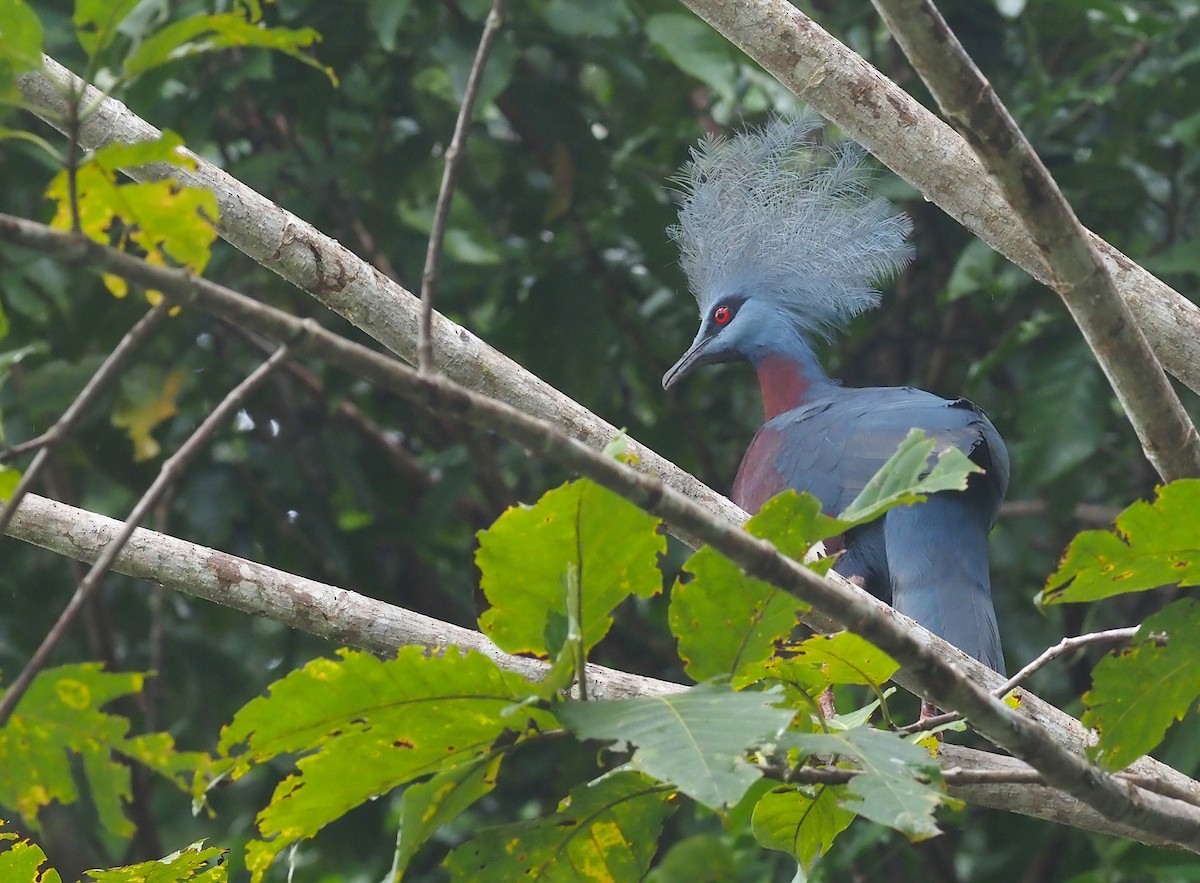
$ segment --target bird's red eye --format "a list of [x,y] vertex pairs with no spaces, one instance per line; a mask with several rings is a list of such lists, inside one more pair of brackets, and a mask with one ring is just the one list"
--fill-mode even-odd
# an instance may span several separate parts
[[727,306],[721,305],[716,308],[713,313],[713,320],[719,325],[724,325],[728,323],[732,317],[732,312]]

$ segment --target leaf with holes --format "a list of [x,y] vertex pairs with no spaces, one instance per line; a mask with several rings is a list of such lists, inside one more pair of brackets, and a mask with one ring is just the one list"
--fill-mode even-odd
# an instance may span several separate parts
[[[698,681],[722,675],[731,676],[738,687],[762,678],[762,664],[773,654],[777,643],[787,639],[797,624],[797,617],[808,606],[785,590],[745,575],[737,565],[708,546],[694,554],[682,568],[692,578],[678,580],[672,591],[669,618],[671,630],[679,642],[679,650],[689,676]],[[746,525],[748,532],[771,540],[784,554],[801,560],[814,543],[830,535],[832,520],[822,515],[816,497],[787,492],[768,501]]]
[[605,637],[612,624],[611,612],[631,594],[648,598],[661,590],[662,580],[657,557],[665,551],[665,539],[658,531],[659,521],[610,491],[590,481],[578,479],[546,493],[535,505],[511,507],[487,530],[480,532],[476,562],[481,572],[481,586],[491,606],[479,619],[480,627],[498,646],[510,653],[527,653],[543,657],[556,655],[565,643],[568,631],[567,580],[572,567],[581,595],[578,624],[585,652]]
[[1200,479],[1181,479],[1159,489],[1154,503],[1138,501],[1121,513],[1115,521],[1115,531],[1083,531],[1071,542],[1056,572],[1050,576],[1038,600],[1043,604],[1089,601],[1171,585],[1200,586],[1200,531],[1196,526],[1200,521]]
[[517,674],[503,671],[483,655],[449,649],[444,656],[430,657],[424,647],[403,647],[395,660],[382,661],[367,653],[341,650],[341,660],[317,659],[273,684],[268,696],[256,698],[241,709],[221,734],[218,759],[195,784],[199,798],[210,780],[224,776],[238,778],[259,765],[300,754],[295,771],[278,785],[268,806],[258,814],[257,825],[262,838],[248,844],[246,861],[254,881],[260,880],[279,852],[368,800],[423,777],[473,763],[521,741],[527,734],[557,726],[552,716],[525,703],[537,690]]
[[1097,743],[1088,749],[1089,755],[1098,765],[1109,770],[1122,769],[1157,746],[1173,723],[1184,718],[1200,695],[1200,667],[1195,664],[1200,655],[1200,603],[1193,599],[1181,599],[1170,604],[1144,622],[1130,645],[1104,657],[1094,669],[1092,687],[1083,697],[1088,708],[1082,720],[1085,725],[1096,728],[1099,735]]
[[225,861],[227,851],[216,847],[204,847],[202,840],[161,859],[105,870],[91,870],[87,872],[90,883],[227,883],[228,871]]
[[660,827],[674,809],[673,790],[639,773],[624,770],[572,790],[555,813],[545,818],[485,830],[454,850],[445,862],[453,881],[488,881],[492,883],[522,883],[529,880],[568,883],[583,880],[620,883],[642,879],[657,850]]
[[61,878],[57,871],[46,866],[49,860],[38,845],[26,839],[20,839],[18,834],[3,829],[5,822],[0,819],[0,851],[0,879],[7,881],[30,881],[30,883],[62,883]]
[[894,675],[899,667],[888,655],[854,633],[844,631],[831,635],[815,635],[796,645],[787,648],[788,655],[771,660],[766,669],[769,675],[786,682],[810,686],[821,686],[855,684],[878,687]]
[[756,841],[764,847],[788,853],[807,871],[811,870],[817,859],[829,849],[836,837],[850,825],[856,815],[840,806],[845,794],[845,786],[789,786],[777,787],[763,796],[755,806],[752,818],[752,828]]
[[698,802],[718,810],[734,805],[762,774],[746,760],[744,755],[754,746],[773,741],[790,722],[794,712],[773,706],[780,697],[771,693],[734,692],[725,686],[706,682],[683,693],[609,701],[566,703],[556,708],[557,717],[580,738],[618,741],[635,747],[630,766],[674,786]]

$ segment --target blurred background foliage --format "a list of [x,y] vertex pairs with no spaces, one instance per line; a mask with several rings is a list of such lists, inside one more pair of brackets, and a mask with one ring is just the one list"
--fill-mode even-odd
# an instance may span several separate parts
[[[514,3],[487,71],[450,220],[439,291],[439,309],[570,396],[724,492],[762,412],[748,367],[713,368],[666,396],[658,380],[691,339],[697,318],[665,230],[675,215],[670,179],[700,135],[798,110],[795,99],[684,8],[667,0]],[[429,419],[362,383],[314,363],[276,377],[188,473],[151,527],[469,626],[478,610],[473,534],[510,505],[558,484],[566,474],[493,437]],[[914,218],[917,261],[888,288],[883,306],[826,349],[828,368],[851,385],[912,385],[980,403],[1007,439],[1015,467],[1010,507],[993,534],[993,585],[1011,669],[1065,634],[1138,622],[1163,602],[1153,592],[1090,607],[1037,611],[1031,600],[1071,535],[1153,489],[1155,478],[1088,351],[1055,297],[973,238],[889,172],[877,186]],[[191,148],[334,237],[410,288],[417,288],[446,145],[488,4],[485,0],[279,0],[266,11],[270,22],[320,31],[316,57],[341,79],[336,87],[310,66],[256,49],[182,61],[134,81],[117,95],[151,123],[180,132]],[[1200,8],[1190,0],[996,2],[947,2],[943,11],[1053,171],[1085,224],[1191,298],[1200,275],[1197,202],[1200,174]],[[306,635],[115,576],[59,659],[104,659],[112,668],[160,672],[134,718],[172,731],[182,747],[210,749],[231,713],[288,670],[333,648]],[[121,518],[168,454],[263,354],[251,340],[188,310],[169,322],[56,458],[41,493]],[[946,835],[918,844],[861,822],[839,841],[812,879],[917,881],[1200,880],[1195,860],[996,812],[971,809],[945,817]],[[0,388],[5,445],[45,430],[145,307],[139,296],[116,301],[94,276],[0,245],[0,306],[9,326],[0,353],[31,347]],[[192,819],[184,796],[141,782],[132,844],[95,841],[85,808],[47,812],[45,846],[62,871],[154,857],[203,837],[238,850],[274,782],[259,774],[215,796],[216,817]],[[0,573],[0,668],[17,672],[63,605],[79,573],[70,561],[3,539]],[[496,791],[424,851],[412,879],[440,880],[437,863],[462,829],[546,813],[593,761],[585,751],[541,747],[511,766]],[[670,821],[655,880],[789,880],[795,867],[694,809]],[[299,852],[299,880],[380,880],[394,842],[395,802],[387,798],[357,811]],[[650,675],[680,678],[659,599],[627,607],[596,661]],[[798,6],[928,105],[929,98],[868,5],[819,1]],[[352,328],[230,247],[219,243],[206,276],[360,338]],[[0,208],[45,221],[52,212],[41,193],[57,168],[24,142],[0,141]],[[1048,669],[1031,685],[1046,698],[1076,712],[1094,657]],[[49,54],[82,73],[66,0],[38,0]],[[215,10],[200,0],[144,0],[122,27],[130,44],[164,21]],[[160,453],[148,457],[113,417],[157,406]],[[1193,774],[1200,763],[1195,721],[1175,731],[1161,756]],[[27,115],[6,122],[62,140]]]

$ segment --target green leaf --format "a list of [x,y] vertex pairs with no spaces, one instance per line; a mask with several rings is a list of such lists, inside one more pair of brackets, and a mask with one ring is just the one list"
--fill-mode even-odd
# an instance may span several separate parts
[[629,766],[675,786],[698,802],[719,810],[733,805],[762,774],[743,757],[752,746],[774,739],[789,723],[794,713],[771,705],[780,698],[772,693],[733,692],[724,686],[705,683],[678,694],[594,702],[572,702],[559,705],[555,711],[560,720],[581,738],[619,741],[636,747]]
[[226,883],[228,876],[227,868],[224,863],[227,850],[214,847],[204,847],[202,840],[163,858],[122,867],[104,870],[90,870],[86,872],[91,883]]
[[[8,844],[0,853],[0,879],[7,881],[37,883],[61,883],[61,877],[55,869],[44,867],[49,860],[39,846],[25,839],[18,839],[18,835],[10,831],[0,830],[0,845]],[[4,828],[4,822],[0,819],[0,829]]]
[[481,629],[500,647],[510,653],[528,653],[543,657],[557,654],[568,635],[565,582],[569,568],[575,567],[582,596],[580,615],[583,646],[589,650],[605,636],[612,624],[611,611],[631,594],[647,598],[661,590],[662,577],[657,565],[658,556],[665,552],[665,539],[657,530],[659,522],[619,496],[588,480],[576,480],[546,493],[535,505],[510,508],[488,529],[480,533],[476,562],[482,574],[481,586],[491,606],[479,619]]
[[118,32],[118,25],[138,4],[139,0],[76,0],[72,20],[75,26],[77,39],[90,57],[94,57],[110,45]]
[[140,462],[155,458],[162,448],[152,434],[154,429],[177,413],[176,398],[187,375],[185,371],[177,369],[162,374],[155,369],[145,365],[144,370],[126,373],[121,386],[121,399],[114,408],[111,418],[112,425],[124,430],[132,443],[134,460]]
[[634,20],[625,0],[595,0],[586,4],[582,4],[568,0],[549,0],[542,6],[542,14],[547,24],[558,33],[570,38],[589,37],[611,38],[619,35],[624,28]]
[[642,880],[657,849],[662,822],[674,811],[673,792],[647,777],[625,770],[573,789],[554,814],[546,818],[486,830],[453,851],[445,862],[453,881],[488,881],[492,883],[523,883],[532,879],[546,883],[572,883],[583,880],[613,883]]
[[394,51],[397,45],[396,38],[400,23],[411,7],[411,0],[369,0],[367,10],[368,22],[374,35],[383,49],[388,52]]
[[840,684],[858,684],[878,687],[894,675],[899,667],[888,655],[854,633],[845,631],[830,635],[815,635],[788,649],[788,656],[771,660],[766,669],[769,674],[789,682],[826,686]]
[[258,20],[258,16],[235,13],[197,15],[169,24],[142,42],[125,60],[124,73],[129,78],[180,59],[236,47],[264,48],[280,52],[322,72],[336,85],[337,80],[334,72],[303,51],[320,40],[320,35],[312,28],[265,27]]
[[724,839],[711,834],[697,834],[674,844],[645,879],[647,883],[678,883],[683,880],[689,883],[722,883],[738,879],[736,860],[733,849]]
[[913,429],[891,456],[838,518],[847,528],[873,520],[891,508],[923,501],[928,494],[949,490],[965,490],[969,474],[982,472],[981,468],[972,462],[958,448],[947,445],[935,453],[938,440],[927,438],[921,430]]
[[730,44],[709,26],[693,15],[673,12],[653,15],[645,22],[645,32],[650,41],[662,51],[667,58],[681,70],[710,87],[722,97],[732,98],[736,90],[738,70]]
[[[124,814],[124,804],[131,798],[129,766],[113,757],[113,752],[135,760],[145,753],[143,738],[128,738],[130,723],[126,718],[101,712],[102,707],[115,699],[141,691],[145,675],[138,673],[108,673],[94,663],[62,666],[40,672],[22,697],[7,724],[0,731],[0,805],[16,808],[29,826],[37,830],[37,812],[53,801],[68,805],[79,799],[73,767],[78,762],[103,828],[116,836],[129,837],[134,827]],[[208,758],[201,753],[177,754],[170,762],[190,770]],[[167,734],[162,734],[156,748],[160,754],[173,752],[174,746]]]
[[790,733],[788,743],[808,754],[841,756],[863,771],[846,786],[843,808],[880,824],[899,830],[915,841],[940,834],[933,817],[934,810],[948,799],[945,794],[919,777],[937,780],[940,774],[939,767],[924,748],[895,734],[867,727],[860,727],[849,730],[820,733]]
[[43,31],[40,21],[29,5],[21,0],[0,0],[0,99],[11,100],[16,99],[15,79],[17,75],[27,71],[39,69],[42,64]]
[[6,500],[11,499],[12,495],[15,491],[21,479],[21,472],[13,468],[5,466],[0,466],[0,500]]
[[452,821],[479,799],[493,790],[503,756],[497,755],[478,762],[439,773],[427,781],[409,786],[401,798],[400,823],[393,877],[398,880],[417,851],[435,831]]
[[1095,530],[1082,532],[1071,542],[1056,572],[1051,575],[1038,599],[1043,604],[1089,601],[1170,585],[1200,586],[1200,479],[1182,479],[1159,488],[1154,503],[1138,501],[1118,515],[1115,524],[1116,532]]
[[752,819],[752,831],[758,843],[766,848],[789,853],[807,873],[813,867],[820,856],[827,852],[838,835],[846,830],[855,817],[854,813],[842,807],[846,786],[781,786],[764,795],[756,805]]
[[452,648],[443,656],[431,658],[423,647],[403,647],[395,660],[382,661],[367,653],[341,650],[341,660],[317,659],[273,684],[269,695],[251,700],[222,731],[218,750],[226,757],[211,766],[209,776],[238,778],[260,764],[300,753],[295,772],[282,781],[256,822],[263,839],[248,844],[246,861],[254,881],[259,880],[278,853],[364,802],[419,778],[475,762],[518,741],[528,733],[557,726],[551,716],[524,703],[538,691],[526,679],[501,669],[478,652],[463,654]]
[[[739,686],[761,678],[761,665],[771,656],[777,643],[787,639],[796,625],[798,615],[808,606],[784,590],[745,575],[737,565],[708,546],[694,554],[682,569],[693,578],[678,580],[672,591],[669,613],[670,629],[679,641],[679,652],[689,676],[698,681],[726,674]],[[746,529],[754,535],[770,539],[785,554],[801,560],[812,544],[826,536],[832,520],[822,515],[816,497],[786,492],[766,502],[761,511],[747,522]]]
[[1200,601],[1183,599],[1171,603],[1142,624],[1134,640],[1126,647],[1103,658],[1094,669],[1092,687],[1083,697],[1088,708],[1082,719],[1086,726],[1094,727],[1100,733],[1097,743],[1088,749],[1089,756],[1100,766],[1109,770],[1120,770],[1161,743],[1166,731],[1176,720],[1182,720],[1200,696],[1200,667],[1195,663],[1200,656]]

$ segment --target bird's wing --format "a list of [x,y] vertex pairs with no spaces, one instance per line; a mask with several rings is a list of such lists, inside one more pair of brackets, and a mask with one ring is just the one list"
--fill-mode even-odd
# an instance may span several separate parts
[[984,496],[994,516],[1008,483],[1008,459],[1002,440],[984,413],[965,399],[949,400],[909,388],[834,389],[770,421],[759,430],[747,451],[734,484],[733,500],[753,512],[769,497],[787,488],[809,492],[821,500],[826,513],[839,514],[858,494],[914,427],[922,430],[937,441],[935,452],[956,446],[986,470],[979,480],[989,492]]

